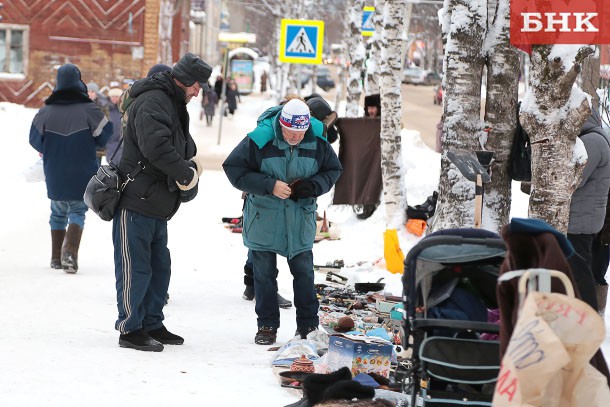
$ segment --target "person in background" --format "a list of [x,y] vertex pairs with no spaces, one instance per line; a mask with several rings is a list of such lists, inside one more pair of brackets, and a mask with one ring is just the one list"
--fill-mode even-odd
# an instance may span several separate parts
[[[238,100],[241,104],[241,100],[238,88],[236,82],[233,80],[229,80],[227,88],[225,97],[227,105],[228,112],[232,117],[237,109]],[[225,110],[223,115],[227,116],[227,111]]]
[[144,351],[162,351],[165,345],[180,345],[185,342],[183,338],[168,331],[164,324],[163,309],[166,301],[171,273],[171,260],[168,246],[167,223],[179,209],[181,203],[193,199],[203,167],[203,159],[197,155],[196,145],[189,132],[189,116],[186,106],[206,84],[213,69],[197,56],[187,52],[169,72],[162,71],[135,82],[128,91],[130,100],[126,113],[129,117],[124,128],[123,155],[119,167],[122,174],[130,174],[137,170],[141,170],[123,191],[118,209],[113,220],[113,236],[118,315],[115,327],[119,332],[119,346]]
[[30,143],[42,156],[48,197],[51,201],[51,211],[50,222],[52,245],[50,266],[54,269],[62,269],[68,273],[76,273],[78,269],[78,253],[84,225],[87,206],[82,199],[88,182],[97,171],[96,149],[104,146],[112,135],[113,127],[99,107],[95,105],[87,95],[87,88],[81,78],[81,72],[77,66],[69,63],[58,68],[56,85],[52,93],[33,119],[29,136]]
[[[109,113],[109,100],[99,90],[99,86],[94,82],[90,82],[86,85],[87,89],[87,93],[90,99],[101,109],[104,114],[108,117]],[[105,154],[105,149],[101,147],[96,150],[98,166],[100,166],[102,158]]]
[[304,338],[318,327],[318,302],[315,291],[312,250],[316,231],[315,212],[317,197],[329,191],[341,174],[342,168],[337,156],[324,136],[324,125],[318,122],[310,126],[310,109],[302,100],[294,99],[281,106],[272,107],[259,117],[257,127],[244,138],[229,155],[223,164],[223,168],[231,184],[238,189],[247,193],[244,210],[244,224],[250,225],[242,231],[244,243],[251,251],[254,281],[258,330],[254,339],[255,344],[268,345],[275,343],[280,320],[277,292],[277,254],[286,257],[293,279],[294,302],[296,307],[297,334]]
[[[607,300],[608,284],[605,278],[610,262],[610,206],[607,202],[603,227],[599,233],[595,236],[592,247],[592,272],[595,283],[596,293],[600,316],[604,317]],[[610,192],[608,197],[610,203]]]
[[267,71],[263,71],[262,75],[261,73],[260,84],[260,89],[261,93],[266,93],[267,89],[267,85],[268,77]]
[[120,163],[122,155],[122,146],[119,146],[122,136],[121,114],[118,108],[119,101],[123,92],[120,88],[111,88],[108,93],[110,101],[108,105],[108,116],[113,125],[113,134],[112,136],[106,145],[106,156],[109,163],[112,157],[112,162],[118,165]]
[[219,101],[221,101],[222,93],[223,81],[223,77],[222,75],[218,75],[216,78],[216,80],[214,86],[214,91],[216,94],[218,102]]
[[568,260],[578,286],[582,299],[599,312],[592,266],[593,259],[592,252],[595,235],[603,228],[610,185],[610,139],[601,126],[601,120],[597,110],[593,108],[591,114],[583,125],[579,136],[585,147],[588,156],[582,176],[580,184],[573,193],[571,202],[567,236],[576,251]]
[[211,126],[215,112],[216,105],[218,101],[217,97],[215,92],[206,92],[202,98],[202,109],[200,115],[200,120],[202,120],[205,113],[207,127],[208,126]]
[[371,95],[365,96],[364,105],[364,111],[365,109],[364,116],[367,117],[381,117],[381,109],[380,94],[373,94]]

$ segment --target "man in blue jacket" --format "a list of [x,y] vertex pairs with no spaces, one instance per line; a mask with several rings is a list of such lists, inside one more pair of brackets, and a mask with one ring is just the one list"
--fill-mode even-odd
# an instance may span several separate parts
[[81,78],[81,73],[77,66],[68,63],[58,69],[56,86],[53,92],[34,118],[30,130],[30,144],[42,155],[48,196],[51,201],[51,212],[50,221],[52,244],[51,267],[55,269],[63,269],[68,273],[76,273],[78,269],[78,252],[87,209],[83,197],[88,182],[98,169],[96,149],[104,146],[112,134],[114,128],[97,105],[88,98],[86,86]]
[[298,335],[305,337],[318,326],[318,301],[315,293],[312,251],[316,229],[316,198],[329,191],[341,175],[342,167],[333,149],[324,137],[323,123],[316,121],[310,127],[310,110],[304,102],[294,98],[282,106],[270,108],[259,117],[256,129],[250,133],[240,142],[223,163],[223,168],[232,185],[248,194],[245,202],[243,236],[245,246],[252,250],[252,257],[258,330],[254,342],[265,346],[275,343],[280,322],[276,275],[277,254],[286,257],[293,279],[294,300]]

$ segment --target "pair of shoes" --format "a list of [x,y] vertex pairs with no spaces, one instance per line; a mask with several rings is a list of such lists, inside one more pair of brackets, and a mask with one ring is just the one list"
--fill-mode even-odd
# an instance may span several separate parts
[[242,293],[242,298],[245,300],[249,301],[253,301],[255,296],[254,290],[254,286],[247,285],[243,294]]
[[148,331],[148,335],[155,340],[165,345],[181,345],[185,342],[183,338],[170,332],[163,326],[155,330]]
[[119,340],[119,347],[129,348],[142,351],[146,351],[159,352],[163,351],[164,347],[161,343],[154,339],[143,329],[139,329],[139,330],[120,335]]
[[292,306],[292,302],[289,300],[282,297],[278,291],[277,295],[279,307],[283,309],[291,308]]
[[261,345],[271,345],[276,342],[277,334],[277,328],[268,327],[264,327],[264,326],[259,328],[255,337],[255,343]]
[[312,332],[317,330],[319,328],[315,327],[312,326],[310,327],[297,328],[296,333],[295,331],[295,336],[300,335],[301,339],[306,339],[309,333],[310,334]]

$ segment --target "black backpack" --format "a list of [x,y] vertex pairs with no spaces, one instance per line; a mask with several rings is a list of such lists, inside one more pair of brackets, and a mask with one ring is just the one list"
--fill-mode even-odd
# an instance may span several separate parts
[[517,125],[513,141],[509,158],[508,174],[512,180],[519,181],[531,181],[531,148],[530,139],[528,135],[521,125],[519,119],[519,114],[520,102],[517,109]]

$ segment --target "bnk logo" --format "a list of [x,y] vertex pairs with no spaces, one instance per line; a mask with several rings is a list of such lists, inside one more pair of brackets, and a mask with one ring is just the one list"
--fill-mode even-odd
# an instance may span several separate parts
[[610,4],[604,5],[608,0],[511,0],[510,35],[512,45],[555,44],[610,44]]

